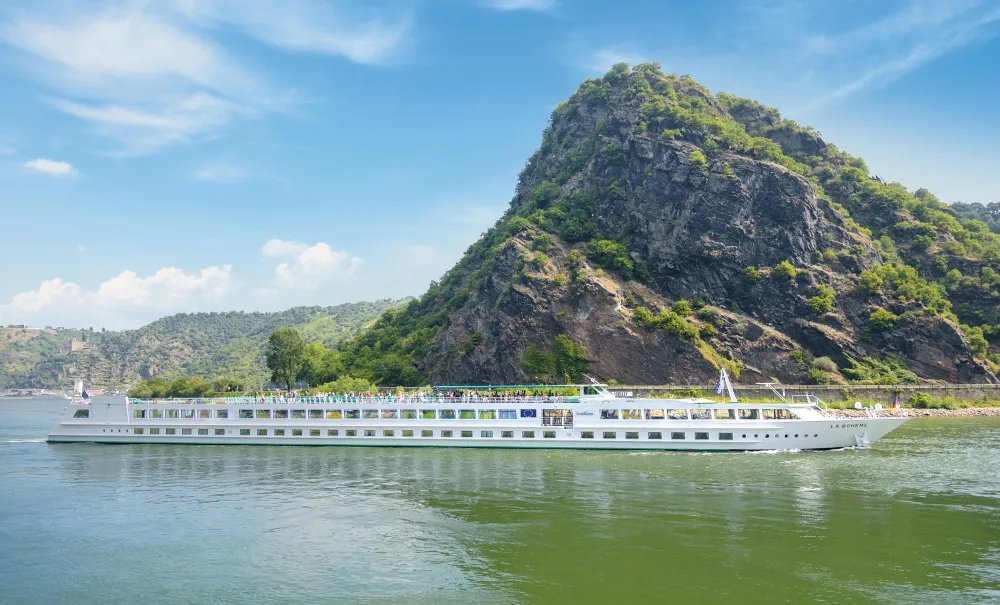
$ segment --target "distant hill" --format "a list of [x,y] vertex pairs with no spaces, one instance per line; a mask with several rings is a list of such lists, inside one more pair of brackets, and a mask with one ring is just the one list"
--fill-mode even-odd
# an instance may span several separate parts
[[331,347],[357,333],[388,309],[398,305],[400,301],[381,300],[324,307],[298,307],[280,312],[231,312],[180,314],[164,317],[138,329],[118,332],[91,332],[87,330],[0,328],[0,388],[68,388],[75,379],[83,379],[88,386],[118,388],[155,376],[199,375],[208,378],[230,376],[256,385],[270,378],[263,359],[263,345],[272,330],[287,327],[295,327],[307,342],[319,342]]

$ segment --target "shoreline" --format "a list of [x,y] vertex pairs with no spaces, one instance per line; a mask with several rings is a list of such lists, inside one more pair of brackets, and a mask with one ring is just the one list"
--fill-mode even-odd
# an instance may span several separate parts
[[[932,417],[945,417],[964,418],[983,417],[1000,418],[1000,407],[969,407],[954,409],[930,408],[907,408],[883,409],[878,412],[879,417],[911,418]],[[853,418],[862,418],[868,416],[866,410],[844,409],[831,409],[830,412]]]

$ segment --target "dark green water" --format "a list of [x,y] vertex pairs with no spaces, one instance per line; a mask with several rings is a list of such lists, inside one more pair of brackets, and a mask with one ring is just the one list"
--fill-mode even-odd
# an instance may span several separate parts
[[497,451],[285,447],[48,445],[42,440],[64,401],[0,400],[0,603],[287,603],[314,602],[447,603],[1000,603],[1000,420],[913,420],[869,450],[813,453],[735,454]]

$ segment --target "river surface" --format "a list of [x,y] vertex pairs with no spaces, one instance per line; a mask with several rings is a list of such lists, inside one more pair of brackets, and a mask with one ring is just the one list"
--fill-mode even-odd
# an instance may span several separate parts
[[911,421],[868,450],[776,454],[656,453],[307,447],[48,444],[43,440],[65,401],[0,399],[0,603],[665,603],[1000,603],[1000,419],[923,419]]

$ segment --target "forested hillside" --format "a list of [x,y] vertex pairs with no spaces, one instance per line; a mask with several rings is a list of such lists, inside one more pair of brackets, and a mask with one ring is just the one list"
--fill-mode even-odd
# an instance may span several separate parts
[[92,332],[88,330],[54,330],[0,329],[0,387],[69,387],[78,377],[90,385],[118,388],[155,376],[193,375],[208,378],[226,376],[253,385],[268,381],[270,374],[263,361],[263,343],[272,330],[293,326],[306,341],[333,346],[356,333],[398,302],[384,300],[325,307],[299,307],[276,313],[234,312],[179,314],[162,318],[139,329],[119,332]]

